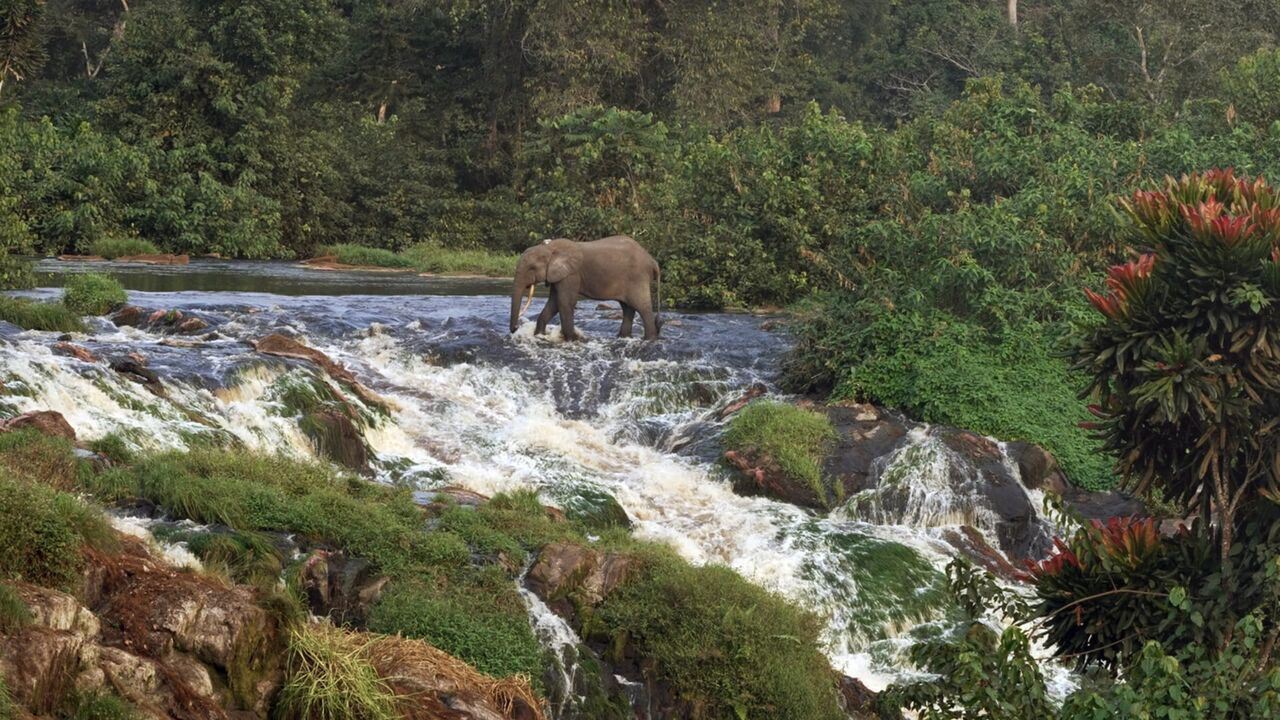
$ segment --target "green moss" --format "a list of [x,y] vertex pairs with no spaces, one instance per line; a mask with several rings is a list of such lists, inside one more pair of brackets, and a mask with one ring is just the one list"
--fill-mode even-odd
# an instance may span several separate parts
[[71,698],[66,716],[70,720],[139,720],[141,716],[130,703],[115,695],[103,693],[82,694],[78,693]]
[[95,255],[109,259],[114,259],[118,257],[151,254],[157,254],[161,252],[157,246],[150,242],[139,238],[125,237],[110,237],[97,240],[88,247],[88,254]]
[[72,276],[64,286],[63,303],[68,309],[81,315],[102,315],[126,302],[127,295],[122,285],[112,277],[97,273],[85,273]]
[[28,624],[31,620],[31,615],[29,609],[13,587],[0,582],[0,635],[12,633]]
[[826,452],[835,438],[835,432],[829,420],[822,414],[784,403],[766,400],[753,402],[735,416],[722,440],[727,449],[761,454],[774,461],[789,481],[806,484],[818,499],[828,506],[834,505],[840,498],[840,486],[833,486],[823,478],[821,468]]
[[693,567],[666,550],[647,549],[640,554],[641,570],[605,599],[591,622],[591,633],[606,640],[618,655],[634,653],[653,662],[651,673],[671,684],[702,718],[790,718],[810,720],[844,717],[837,704],[834,673],[818,648],[819,620],[764,589],[752,585],[728,568],[717,566]]
[[421,639],[467,662],[483,672],[499,677],[520,673],[539,679],[542,669],[542,650],[529,625],[527,612],[518,595],[511,577],[500,568],[490,566],[438,579],[435,584],[405,583],[392,585],[370,614],[369,627],[373,631]]
[[0,578],[20,579],[44,586],[71,590],[78,582],[82,562],[80,547],[86,544],[109,548],[115,537],[109,525],[97,510],[86,505],[76,497],[44,486],[18,480],[8,472],[0,470]]
[[0,296],[0,321],[8,322],[24,329],[60,332],[83,332],[85,328],[80,316],[60,303],[38,302],[20,298]]
[[291,634],[288,647],[289,657],[285,682],[277,700],[275,716],[283,720],[394,720],[399,717],[395,710],[395,697],[391,689],[378,675],[363,653],[363,642],[341,631],[318,626],[306,626],[295,629]]

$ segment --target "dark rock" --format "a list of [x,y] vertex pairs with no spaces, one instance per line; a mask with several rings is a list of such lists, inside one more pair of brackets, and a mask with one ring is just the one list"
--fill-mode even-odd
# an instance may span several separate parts
[[193,334],[209,327],[209,323],[199,317],[188,317],[176,326],[177,331],[184,334]]
[[54,411],[32,411],[4,420],[0,420],[0,433],[28,429],[32,429],[45,435],[62,438],[75,443],[76,437],[76,432],[61,413]]
[[875,468],[876,461],[889,455],[901,445],[910,428],[904,420],[871,405],[855,404],[839,404],[826,407],[826,413],[836,433],[836,441],[823,464],[823,474],[842,487],[845,497],[849,497],[866,488]]
[[617,552],[600,552],[588,547],[571,543],[559,542],[545,546],[524,579],[526,586],[543,600],[557,614],[573,622],[576,615],[576,607],[594,607],[627,579],[634,568],[634,558]]
[[369,450],[359,429],[347,414],[335,409],[322,409],[308,413],[301,423],[304,431],[312,440],[319,454],[347,468],[361,472],[368,472]]
[[761,383],[755,383],[741,396],[727,405],[718,414],[719,419],[725,419],[741,410],[754,399],[759,397],[767,392],[767,388]]
[[304,360],[314,363],[326,371],[331,377],[348,385],[367,404],[385,407],[385,402],[375,394],[360,384],[348,370],[321,352],[309,347],[297,340],[278,333],[272,333],[252,343],[256,351],[267,355]]
[[1064,473],[1060,469],[1056,460],[1050,452],[1034,444],[1023,442],[1011,442],[1006,445],[1006,451],[1018,468],[1022,483],[1029,489],[1038,489],[1060,495],[1066,490],[1069,484]]
[[839,698],[842,709],[852,718],[860,720],[864,718],[869,720],[878,717],[875,707],[877,694],[865,686],[860,680],[841,674],[838,685]]
[[997,549],[991,546],[981,532],[971,526],[963,525],[957,529],[947,528],[942,531],[942,538],[960,553],[976,565],[1009,582],[1017,582],[1025,579],[1025,574]]
[[157,396],[164,397],[166,392],[157,374],[145,366],[144,362],[139,362],[132,353],[128,356],[112,359],[110,363],[110,367],[127,378],[146,387],[150,391]]
[[1105,521],[1115,517],[1126,517],[1130,516],[1149,517],[1151,513],[1142,501],[1124,493],[1113,491],[1092,492],[1072,486],[1061,494],[1066,505],[1085,520]]
[[113,323],[118,326],[131,326],[136,327],[141,325],[145,320],[145,312],[142,308],[132,305],[125,305],[109,317]]
[[829,509],[835,502],[834,494],[827,491],[828,487],[816,488],[807,482],[788,476],[773,458],[752,448],[739,451],[731,450],[724,452],[724,461],[739,471],[735,488],[740,494],[753,495],[759,494],[800,506],[823,510]]
[[303,563],[300,573],[301,582],[312,614],[330,618],[335,624],[361,628],[365,626],[370,608],[380,598],[389,582],[389,577],[378,572],[368,560],[348,556],[340,551],[315,550]]

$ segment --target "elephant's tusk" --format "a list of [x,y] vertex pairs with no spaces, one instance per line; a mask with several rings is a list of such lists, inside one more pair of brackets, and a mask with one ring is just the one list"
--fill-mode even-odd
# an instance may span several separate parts
[[529,287],[529,293],[527,298],[524,302],[518,314],[518,316],[522,317],[532,302],[534,296],[535,288],[534,284],[531,283]]

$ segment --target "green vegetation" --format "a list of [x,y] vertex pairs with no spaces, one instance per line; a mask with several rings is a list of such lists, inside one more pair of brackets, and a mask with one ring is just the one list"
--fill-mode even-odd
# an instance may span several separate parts
[[126,292],[119,282],[110,276],[97,273],[85,273],[72,276],[65,285],[62,303],[70,310],[81,315],[102,315],[125,303],[127,299]]
[[395,720],[401,716],[395,711],[395,696],[364,655],[368,642],[342,631],[321,626],[305,626],[293,630],[289,638],[289,656],[285,682],[276,705],[276,716],[286,720]]
[[8,322],[24,329],[60,332],[84,332],[84,325],[79,314],[69,309],[61,303],[39,302],[26,299],[0,296],[0,321]]
[[446,248],[434,243],[421,243],[411,246],[400,252],[394,252],[384,249],[345,244],[322,247],[316,252],[316,256],[334,256],[339,263],[409,270],[425,273],[442,274],[470,274],[494,276],[507,276],[512,273],[518,258],[514,255],[479,249]]
[[4,675],[0,673],[0,720],[13,720],[16,716],[15,705],[10,694]]
[[87,249],[89,255],[99,256],[108,259],[115,259],[119,257],[154,254],[160,253],[159,249],[151,242],[136,237],[103,237],[91,243]]
[[822,464],[826,454],[835,439],[834,429],[823,414],[777,401],[755,401],[735,415],[723,438],[725,448],[759,455],[775,463],[788,480],[808,486],[820,502],[831,506],[841,499],[842,487],[833,487],[822,477]]
[[763,589],[749,583],[727,568],[712,566],[692,567],[665,550],[645,549],[642,555],[643,569],[633,575],[620,589],[609,595],[587,625],[591,632],[607,638],[619,657],[629,652],[654,661],[654,674],[670,682],[694,709],[694,717],[765,717],[807,719],[842,718],[833,693],[834,679],[826,659],[815,647],[820,626],[816,618]]
[[80,549],[82,545],[104,545],[115,538],[101,513],[73,496],[41,485],[17,479],[8,471],[0,470],[0,579],[19,579],[41,585],[68,590],[77,584],[82,563]]
[[31,621],[31,615],[29,609],[14,587],[0,582],[0,635],[10,634],[22,628]]
[[116,695],[103,693],[93,694],[85,694],[77,693],[71,698],[70,707],[66,715],[69,720],[136,720],[142,716],[126,701]]

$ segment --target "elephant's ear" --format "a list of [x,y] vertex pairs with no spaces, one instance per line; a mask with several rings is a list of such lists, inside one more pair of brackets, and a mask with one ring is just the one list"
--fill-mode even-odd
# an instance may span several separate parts
[[547,283],[559,283],[572,274],[577,272],[581,264],[581,257],[574,253],[557,252],[548,264]]

